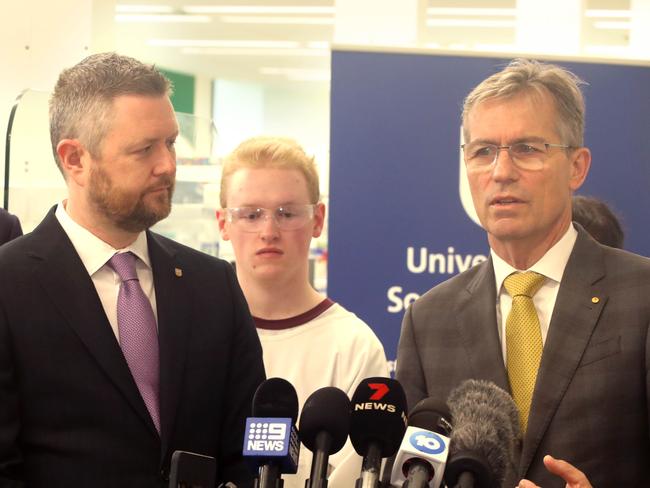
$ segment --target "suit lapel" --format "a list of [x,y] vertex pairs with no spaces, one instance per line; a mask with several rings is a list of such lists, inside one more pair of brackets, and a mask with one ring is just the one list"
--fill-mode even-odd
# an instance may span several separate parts
[[32,258],[36,261],[35,274],[52,302],[109,379],[124,396],[126,400],[149,427],[153,434],[157,435],[155,428],[133,378],[102,306],[94,285],[75,249],[55,217],[53,208],[40,225],[33,231],[34,245],[30,253]]
[[519,474],[524,477],[552,419],[579,365],[607,299],[607,295],[599,288],[598,283],[605,275],[602,253],[600,248],[580,227],[578,237],[564,272],[551,320],[541,362],[532,403],[527,432],[524,441]]
[[466,292],[461,298],[456,321],[470,364],[473,378],[491,381],[504,390],[509,392],[509,385],[502,355],[496,320],[496,293],[494,281],[494,273],[491,258],[481,266],[474,279],[467,285]]
[[189,322],[191,315],[191,296],[185,275],[188,271],[180,260],[175,250],[156,234],[148,232],[148,246],[153,272],[158,320],[160,356],[160,403],[162,444],[161,459],[164,459],[170,443],[181,393],[189,330]]

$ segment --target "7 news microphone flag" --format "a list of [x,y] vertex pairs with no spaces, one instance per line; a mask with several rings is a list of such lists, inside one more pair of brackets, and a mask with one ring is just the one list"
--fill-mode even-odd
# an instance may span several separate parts
[[373,377],[362,380],[359,384],[353,395],[351,403],[350,426],[350,439],[357,453],[363,457],[362,467],[360,477],[356,483],[356,488],[378,488],[381,465],[381,459],[393,456],[399,447],[406,428],[406,396],[400,383],[394,379],[382,377]]

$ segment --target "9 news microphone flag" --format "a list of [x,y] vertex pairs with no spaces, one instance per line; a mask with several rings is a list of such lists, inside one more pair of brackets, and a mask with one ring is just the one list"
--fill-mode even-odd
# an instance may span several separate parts
[[296,390],[289,382],[281,378],[270,378],[261,383],[256,391],[253,399],[252,410],[253,417],[247,418],[243,449],[243,456],[250,466],[259,471],[255,486],[262,488],[276,488],[283,485],[281,474],[295,474],[297,469],[300,443],[298,437],[298,433],[295,425],[298,412],[298,402]]

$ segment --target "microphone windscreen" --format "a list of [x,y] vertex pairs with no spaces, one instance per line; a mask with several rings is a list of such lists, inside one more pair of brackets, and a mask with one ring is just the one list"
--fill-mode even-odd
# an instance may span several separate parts
[[288,381],[282,378],[269,378],[261,383],[258,387],[254,395],[252,405],[252,417],[258,417],[281,418],[291,418],[294,425],[298,415],[298,399],[296,391],[292,384]]
[[405,393],[400,383],[394,379],[382,377],[374,377],[361,380],[352,397],[350,420],[350,439],[357,453],[364,457],[368,452],[369,446],[373,442],[379,445],[381,450],[381,457],[389,457],[395,454],[399,448],[406,429],[406,415],[407,405]]
[[486,460],[494,477],[499,485],[504,478],[508,463],[514,463],[513,455],[515,442],[519,436],[518,411],[510,395],[491,382],[476,380],[467,380],[451,392],[447,402],[452,416],[454,426],[451,437],[450,458],[459,452],[472,452],[480,455]]
[[337,452],[345,445],[349,432],[350,418],[350,401],[344,391],[332,386],[321,388],[312,393],[307,399],[302,409],[299,426],[300,440],[310,451],[314,452],[316,448],[316,438],[322,431],[327,433],[332,437],[328,456]]
[[448,410],[447,405],[442,403],[431,397],[422,400],[412,409],[408,417],[408,425],[428,430],[449,437],[452,429],[450,421],[451,415]]

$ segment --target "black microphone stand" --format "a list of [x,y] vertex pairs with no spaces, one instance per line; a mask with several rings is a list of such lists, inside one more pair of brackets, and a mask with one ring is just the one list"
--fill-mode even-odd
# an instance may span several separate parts
[[402,483],[402,488],[426,488],[433,476],[433,471],[429,465],[422,461],[416,460],[409,466],[407,479]]
[[380,488],[379,477],[379,473],[381,466],[381,448],[375,443],[369,443],[367,452],[363,459],[361,475],[356,481],[355,488]]
[[284,483],[281,477],[280,468],[277,464],[265,464],[259,468],[259,476],[254,483],[254,488],[283,488]]
[[461,473],[456,484],[454,488],[474,488],[478,485],[474,482],[476,481],[473,472],[466,471]]
[[310,477],[306,480],[305,485],[306,488],[327,488],[328,483],[327,474],[328,460],[332,442],[332,435],[325,431],[322,431],[317,434],[315,441],[315,445],[316,449],[313,453],[313,457],[311,466]]

